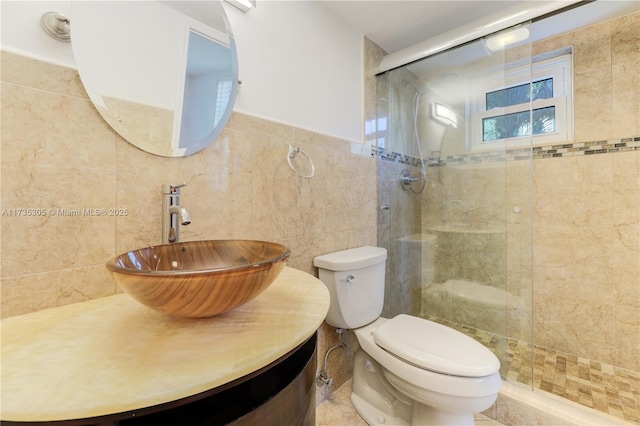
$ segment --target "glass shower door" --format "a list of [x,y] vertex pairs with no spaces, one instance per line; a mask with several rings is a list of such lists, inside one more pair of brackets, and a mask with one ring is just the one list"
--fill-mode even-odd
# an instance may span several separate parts
[[[475,338],[495,352],[501,361],[503,377],[531,375],[531,178],[531,123],[537,123],[529,106],[531,90],[531,59],[530,42],[527,38],[514,45],[497,44],[480,39],[378,76],[378,118],[389,123],[378,135],[379,206],[390,206],[379,213],[379,243],[389,250],[386,315],[408,313],[446,324]],[[523,96],[528,107],[524,113],[517,108]],[[421,192],[422,166],[426,169],[426,181]],[[408,184],[404,178],[407,174],[416,179]],[[520,32],[528,26],[519,26]]]

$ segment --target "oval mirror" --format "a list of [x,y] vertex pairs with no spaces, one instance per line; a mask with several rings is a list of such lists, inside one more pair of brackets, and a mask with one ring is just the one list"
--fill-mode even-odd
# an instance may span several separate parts
[[73,1],[70,12],[72,48],[80,77],[91,100],[104,119],[125,139],[139,148],[153,154],[170,157],[180,157],[198,152],[210,144],[224,128],[233,108],[238,84],[237,57],[233,35],[222,5],[218,0],[205,1]]

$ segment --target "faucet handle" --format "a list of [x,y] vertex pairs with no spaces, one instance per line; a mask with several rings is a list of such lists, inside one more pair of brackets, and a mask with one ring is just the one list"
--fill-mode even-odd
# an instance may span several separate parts
[[172,185],[170,185],[172,195],[173,194],[177,194],[179,190],[179,188],[187,186],[187,182],[183,182],[182,184]]
[[170,185],[170,186],[172,190],[179,189],[179,188],[187,186],[187,182],[183,182],[182,184],[172,185]]
[[187,182],[183,182],[182,184],[175,184],[177,185],[169,184],[163,184],[162,187],[162,193],[167,195],[174,194],[176,193],[178,189],[182,187],[187,186]]

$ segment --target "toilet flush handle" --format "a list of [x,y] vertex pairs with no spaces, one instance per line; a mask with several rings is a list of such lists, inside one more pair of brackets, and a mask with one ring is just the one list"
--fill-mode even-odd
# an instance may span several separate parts
[[356,278],[352,275],[348,275],[345,280],[341,280],[342,282],[346,282],[347,284],[351,284],[355,279]]

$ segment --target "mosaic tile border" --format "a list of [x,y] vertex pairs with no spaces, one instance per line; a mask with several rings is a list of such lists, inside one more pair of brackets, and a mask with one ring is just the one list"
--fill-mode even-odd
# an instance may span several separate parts
[[[539,146],[531,148],[522,148],[503,151],[496,151],[439,157],[430,157],[425,160],[427,167],[436,167],[450,165],[457,165],[491,163],[509,161],[565,157],[635,151],[640,151],[640,136],[624,138],[606,140]],[[420,159],[414,157],[372,146],[371,151],[371,156],[377,159],[420,167]]]
[[[384,148],[380,148],[376,146],[371,146],[371,156],[376,159],[386,161],[402,164],[412,165],[412,166],[420,167],[420,159],[414,157],[391,151],[388,151]],[[430,158],[426,160],[428,164],[432,159]]]
[[603,141],[597,141],[558,145],[533,147],[533,155],[534,159],[541,158],[546,158],[563,157],[585,155],[599,154],[640,150],[640,135],[639,137],[615,139]]

